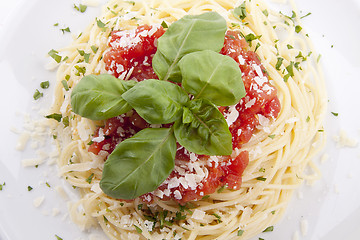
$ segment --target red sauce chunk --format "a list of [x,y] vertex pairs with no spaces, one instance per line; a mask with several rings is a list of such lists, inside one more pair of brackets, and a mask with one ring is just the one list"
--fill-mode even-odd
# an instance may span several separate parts
[[[235,157],[227,156],[210,156],[198,155],[189,152],[179,144],[175,160],[175,168],[167,179],[154,191],[140,197],[144,202],[151,203],[155,196],[163,200],[174,200],[182,204],[194,200],[198,200],[209,194],[220,191],[224,188],[236,190],[240,188],[242,181],[242,174],[249,161],[249,155],[247,151],[241,151],[241,146],[249,141],[254,132],[260,129],[266,132],[271,121],[277,117],[280,110],[280,105],[276,89],[269,81],[267,73],[256,53],[250,50],[248,43],[235,31],[227,31],[223,47],[220,53],[231,57],[238,63],[242,73],[242,77],[246,91],[246,95],[237,105],[219,108],[228,123],[233,140],[233,148]],[[104,61],[108,72],[119,78],[126,79],[135,79],[139,81],[146,79],[158,79],[152,68],[152,59],[156,51],[156,41],[165,31],[161,26],[157,27],[143,25],[134,30],[112,32],[109,43],[109,48],[104,55]],[[125,114],[107,120],[104,127],[97,128],[88,151],[96,154],[103,152],[110,154],[118,143],[132,136],[140,130],[151,126],[142,119],[134,110],[133,110]]]

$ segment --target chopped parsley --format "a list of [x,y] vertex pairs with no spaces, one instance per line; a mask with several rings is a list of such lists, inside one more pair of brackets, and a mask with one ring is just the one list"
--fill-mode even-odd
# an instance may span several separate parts
[[162,21],[161,26],[164,28],[168,28],[168,24],[164,21]]
[[69,88],[66,80],[62,80],[61,82],[63,86],[66,91],[69,91]]
[[84,13],[86,11],[87,7],[86,5],[80,4],[78,5],[80,6],[76,6],[74,3],[74,9],[82,13]]
[[308,13],[305,15],[301,17],[299,18],[302,19],[312,14],[311,13],[310,11],[309,13]]
[[320,61],[321,55],[320,53],[317,58],[317,63]]
[[221,193],[222,192],[228,187],[226,183],[225,185],[224,185],[217,190],[218,193]]
[[61,30],[63,34],[67,32],[71,33],[69,32],[71,32],[69,27],[64,28],[60,29]]
[[135,230],[136,228],[137,233],[141,234],[142,233],[142,229],[135,225],[134,224]]
[[66,128],[67,127],[69,126],[69,117],[65,117],[62,119],[62,122]]
[[286,68],[286,69],[288,73],[284,76],[284,80],[286,83],[289,77],[293,77],[294,75],[293,69],[294,65],[294,63],[292,60],[290,63]]
[[307,122],[311,121],[310,120],[310,116],[307,116],[306,121]]
[[266,9],[262,11],[265,16],[268,17],[269,13],[268,13],[267,9]]
[[216,217],[218,219],[216,219],[218,223],[221,223],[221,221],[222,223],[221,216],[217,215],[219,214],[213,213],[214,214],[210,214]]
[[256,180],[262,181],[266,181],[267,178],[261,177],[257,177]]
[[53,49],[49,51],[48,54],[48,55],[54,59],[57,63],[60,63],[62,58],[59,54],[58,56],[58,51],[57,51]]
[[92,45],[91,48],[95,55],[97,53],[98,49],[98,47],[94,45]]
[[34,95],[33,93],[33,99],[36,100],[41,99],[39,98],[43,97],[43,93],[39,92],[38,88],[37,90],[36,88]]
[[277,60],[277,62],[275,66],[276,70],[280,70],[280,68],[282,64],[284,59],[282,57],[278,57]]
[[270,134],[272,135],[268,135],[269,138],[274,139],[276,135],[274,134]]
[[86,72],[86,67],[81,67],[77,65],[74,66],[77,71],[78,72],[74,75],[79,76],[82,74],[83,76]]
[[52,113],[54,114],[52,114],[45,116],[45,117],[49,119],[53,119],[59,122],[60,122],[62,118],[62,114]]
[[57,235],[55,235],[56,239],[59,240],[64,240],[62,238]]
[[247,42],[248,42],[250,47],[252,46],[252,41],[258,39],[262,38],[261,37],[261,35],[257,36],[255,36],[255,35],[251,33],[245,36],[246,43]]
[[94,176],[94,173],[93,173],[86,179],[86,183],[87,181],[90,185]]
[[206,195],[202,197],[202,200],[205,200],[209,198],[210,196],[211,195]]
[[50,86],[49,81],[45,81],[40,83],[40,87],[43,89],[45,89],[49,88],[49,84]]
[[45,183],[47,187],[51,188],[50,184],[47,182]]
[[274,229],[274,227],[272,226],[270,226],[266,228],[263,232],[272,232]]
[[174,219],[175,221],[184,220],[186,219],[186,214],[182,215],[181,212],[176,212],[176,215]]
[[337,117],[339,114],[335,112],[331,112],[331,114]]
[[240,230],[242,229],[238,230],[237,235],[238,236],[242,236],[244,232],[244,230]]
[[33,187],[29,186],[27,187],[28,191],[34,190],[33,189]]
[[239,19],[240,20],[242,20],[246,18],[247,14],[246,9],[245,2],[243,3],[239,6],[235,8],[233,12],[235,17]]
[[89,63],[90,55],[90,53],[87,53],[83,50],[79,50],[78,48],[79,55],[84,57],[84,61],[87,63]]
[[257,43],[254,51],[255,53],[260,46],[260,43]]
[[4,186],[7,184],[4,182],[2,183],[4,184],[0,184],[0,191],[2,191]]
[[298,33],[302,30],[302,27],[298,25],[296,25],[295,28],[295,32]]
[[106,31],[106,27],[105,26],[107,25],[100,20],[101,19],[96,19],[97,26],[103,31]]

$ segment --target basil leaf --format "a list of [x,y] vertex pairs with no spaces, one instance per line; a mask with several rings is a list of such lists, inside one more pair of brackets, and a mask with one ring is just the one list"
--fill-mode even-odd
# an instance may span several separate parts
[[208,49],[219,52],[223,46],[225,34],[227,27],[225,19],[215,12],[209,12],[199,15],[187,15],[169,26],[168,30],[158,40],[158,46],[157,51],[153,58],[153,67],[155,72],[161,80],[169,80],[177,82],[181,82],[181,76],[178,64],[179,60],[185,55],[189,53]]
[[123,94],[122,98],[128,102],[144,120],[151,124],[165,124],[173,122],[181,117],[183,105],[189,100],[188,94],[179,86],[170,82],[150,79],[137,83],[133,88],[132,88]]
[[114,198],[121,199],[133,199],[156,189],[169,175],[174,167],[174,161],[176,150],[176,142],[172,128],[146,128],[136,134],[132,137],[121,142],[109,156],[104,165],[102,178],[100,182],[100,186],[104,193]]
[[245,2],[243,3],[239,6],[235,8],[234,7],[233,14],[237,19],[241,21],[242,20],[246,18],[247,14],[246,9]]
[[[196,99],[187,103],[186,108],[191,111],[184,111],[187,115],[192,113],[192,117],[185,116],[181,119],[177,120],[174,125],[174,130],[175,136],[180,145],[184,146],[188,150],[197,154],[214,155],[230,155],[232,151],[232,137],[224,117],[216,106],[215,106],[209,101],[205,99]],[[191,122],[185,120],[192,119]]]
[[71,104],[73,111],[81,116],[94,120],[103,120],[111,118],[127,112],[133,108],[120,96],[134,85],[135,85],[135,81],[126,81],[118,79],[111,75],[105,74],[101,75],[90,75],[83,77],[80,81],[74,88],[71,95]]
[[183,57],[179,64],[183,78],[182,83],[185,90],[195,96],[195,99],[203,98],[209,100],[216,105],[221,106],[227,106],[236,104],[246,94],[241,75],[241,71],[237,63],[232,58],[215,52],[210,50],[203,50],[205,51],[200,51],[189,54]]

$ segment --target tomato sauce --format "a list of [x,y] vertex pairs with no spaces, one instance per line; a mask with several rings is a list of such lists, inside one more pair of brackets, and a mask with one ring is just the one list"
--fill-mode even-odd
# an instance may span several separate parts
[[[229,156],[222,157],[220,162],[209,156],[201,156],[188,152],[183,147],[178,146],[175,161],[176,167],[165,182],[154,192],[145,194],[140,198],[145,202],[152,202],[154,195],[166,201],[172,199],[182,204],[192,200],[198,200],[209,194],[213,193],[220,187],[225,187],[229,189],[239,189],[242,182],[241,176],[249,161],[249,155],[247,151],[241,151],[241,145],[249,141],[251,137],[258,127],[271,120],[276,118],[280,110],[280,104],[275,87],[269,82],[267,73],[255,52],[251,51],[249,46],[245,39],[240,37],[237,31],[227,31],[224,42],[224,46],[220,53],[231,57],[238,63],[242,73],[242,77],[246,91],[246,95],[237,105],[219,108],[227,120],[233,140],[233,149],[239,153],[234,159]],[[113,31],[110,37],[109,50],[103,55],[107,71],[117,77],[124,79],[135,79],[139,81],[146,79],[158,79],[152,68],[152,58],[156,51],[156,40],[166,31],[161,27],[143,25],[134,30],[126,31]],[[143,128],[151,127],[133,110],[128,113],[107,120],[104,127],[98,129],[94,135],[94,139],[101,134],[105,137],[103,141],[93,142],[88,150],[98,155],[100,151],[112,152],[117,144],[125,139],[130,137]],[[207,163],[201,165],[197,162]]]

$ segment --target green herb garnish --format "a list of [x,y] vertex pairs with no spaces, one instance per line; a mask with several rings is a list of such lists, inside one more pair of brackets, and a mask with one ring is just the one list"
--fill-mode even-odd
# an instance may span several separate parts
[[266,228],[263,232],[272,232],[274,229],[274,227],[272,226],[270,226]]
[[63,34],[67,32],[71,32],[69,27],[64,28],[60,29],[61,30]]
[[136,228],[137,233],[141,234],[142,233],[142,229],[135,225],[134,224],[135,230]]
[[87,181],[90,185],[92,181],[94,176],[94,173],[89,174],[91,175],[86,179],[86,183]]
[[39,98],[43,97],[43,93],[42,93],[38,91],[40,90],[36,89],[33,95],[33,99],[36,100],[41,99]]
[[53,119],[59,122],[60,122],[62,118],[62,114],[52,113],[54,114],[52,114],[45,116],[45,117],[49,119]]
[[220,223],[222,222],[221,217],[222,216],[217,215],[219,214],[214,213],[212,214],[210,214],[216,217],[217,218],[217,222]]
[[235,8],[234,9],[233,13],[235,17],[239,19],[240,20],[242,20],[246,18],[247,14],[246,9],[245,2],[243,3],[239,6]]
[[256,180],[262,181],[266,181],[267,178],[263,177],[257,177]]
[[4,182],[2,183],[4,184],[0,184],[0,191],[2,191],[4,186],[7,184]]
[[161,26],[164,28],[168,28],[168,24],[164,21],[162,21]]
[[58,56],[58,52],[55,50],[53,49],[49,51],[48,54],[48,55],[54,59],[57,63],[60,63],[62,58],[59,54]]
[[63,86],[66,91],[69,91],[69,88],[66,80],[62,80],[61,82]]
[[74,4],[74,9],[82,13],[84,13],[86,11],[87,7],[86,5],[80,4],[77,6]]
[[96,54],[99,48],[97,46],[93,45],[92,44],[91,48],[94,54]]
[[298,33],[302,30],[302,27],[298,25],[296,25],[295,28],[295,32]]
[[45,81],[40,83],[40,87],[43,89],[45,89],[49,88],[49,84],[50,86],[49,81]]
[[276,70],[280,70],[280,68],[284,59],[282,57],[278,57],[277,60],[276,67],[275,65]]
[[[227,27],[225,19],[215,12],[209,12],[195,16],[188,15],[172,24],[162,37],[158,38],[158,49],[153,59],[153,67],[160,80],[148,79],[137,83],[133,81],[125,81],[106,74],[85,76],[73,89],[71,96],[71,105],[74,113],[93,120],[103,120],[123,114],[133,109],[146,121],[150,124],[168,124],[175,123],[169,128],[146,128],[118,144],[105,162],[100,187],[108,195],[115,198],[132,199],[156,189],[169,175],[173,169],[177,142],[191,152],[208,155],[229,155],[232,151],[232,144],[230,131],[224,117],[218,109],[218,106],[227,106],[236,104],[246,94],[238,65],[232,58],[219,54],[222,47]],[[249,40],[260,38],[253,36]],[[180,86],[171,82],[180,82]],[[139,176],[150,176],[145,179]]]
[[55,235],[56,239],[59,240],[64,240],[62,238],[57,235]]
[[276,135],[274,134],[270,134],[272,135],[268,135],[269,138],[274,139]]

